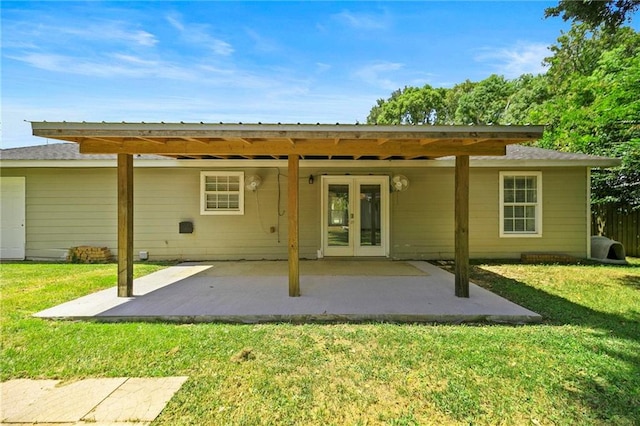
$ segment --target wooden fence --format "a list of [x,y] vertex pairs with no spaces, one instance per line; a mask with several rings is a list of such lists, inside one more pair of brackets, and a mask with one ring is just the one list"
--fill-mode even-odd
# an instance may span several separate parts
[[620,209],[613,205],[605,205],[603,206],[593,206],[592,211],[592,235],[602,235],[616,241],[620,242],[624,247],[627,256],[640,257],[640,210],[632,211],[629,209]]

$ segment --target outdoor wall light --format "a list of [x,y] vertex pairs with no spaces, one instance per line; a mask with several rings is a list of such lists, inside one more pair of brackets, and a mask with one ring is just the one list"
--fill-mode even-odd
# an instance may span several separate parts
[[314,182],[314,177],[311,173],[311,175],[309,175],[308,182],[309,184],[313,184]]

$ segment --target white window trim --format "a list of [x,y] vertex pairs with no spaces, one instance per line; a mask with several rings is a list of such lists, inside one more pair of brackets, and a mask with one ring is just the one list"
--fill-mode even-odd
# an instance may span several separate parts
[[[501,171],[499,174],[499,230],[501,238],[538,238],[542,237],[542,222],[543,203],[542,182],[542,172],[536,171]],[[537,201],[536,206],[536,232],[504,232],[504,178],[507,176],[513,176],[520,177],[535,176],[536,178]]]
[[[244,215],[244,172],[240,171],[201,171],[200,176],[200,215]],[[238,209],[230,210],[226,210],[222,209],[218,210],[206,210],[206,176],[238,176],[239,178],[239,190],[238,188],[239,204]],[[211,192],[217,192],[216,190]]]

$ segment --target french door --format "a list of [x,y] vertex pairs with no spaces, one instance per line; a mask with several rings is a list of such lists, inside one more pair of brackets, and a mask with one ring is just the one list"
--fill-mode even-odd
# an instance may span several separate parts
[[388,203],[389,185],[387,176],[322,176],[322,243],[324,256],[387,256],[389,243],[388,220]]

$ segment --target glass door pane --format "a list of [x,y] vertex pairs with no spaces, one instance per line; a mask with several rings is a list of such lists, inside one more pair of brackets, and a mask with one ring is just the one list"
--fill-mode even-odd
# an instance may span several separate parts
[[360,230],[360,246],[381,246],[381,184],[361,184],[359,193],[360,203],[360,216],[359,220]]
[[340,247],[350,246],[350,222],[349,195],[350,185],[346,184],[328,184],[327,219],[327,246]]

